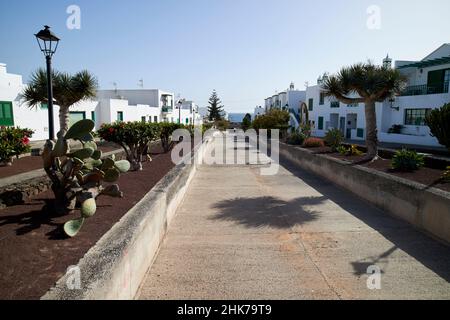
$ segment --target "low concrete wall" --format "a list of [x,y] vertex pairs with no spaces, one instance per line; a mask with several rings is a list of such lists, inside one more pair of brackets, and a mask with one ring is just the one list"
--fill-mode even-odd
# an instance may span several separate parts
[[450,245],[450,193],[436,188],[429,188],[424,185],[407,180],[365,167],[351,165],[347,162],[332,158],[325,155],[317,155],[308,150],[281,143],[279,154],[304,169],[327,179],[336,184],[369,201],[380,208],[410,223],[419,229],[426,232]]
[[[101,300],[106,299],[111,300],[134,299],[139,287],[155,257],[169,225],[175,214],[176,210],[182,201],[188,186],[196,171],[196,164],[179,164],[172,170],[134,207],[106,234],[99,241],[85,256],[77,265],[81,279],[81,289],[71,289],[76,271],[68,273],[58,281],[55,287],[42,297],[43,300]],[[196,157],[203,157],[208,141],[199,146],[194,151]],[[191,154],[186,158],[193,159],[195,155]]]

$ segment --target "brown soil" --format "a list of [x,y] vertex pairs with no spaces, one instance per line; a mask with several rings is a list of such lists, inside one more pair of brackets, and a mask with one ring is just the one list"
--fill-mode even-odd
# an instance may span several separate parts
[[[446,191],[450,192],[450,183],[442,183],[440,179],[444,171],[425,167],[413,172],[400,172],[392,169],[391,164],[391,160],[380,159],[374,162],[364,164],[363,166],[370,168],[406,179],[423,184],[429,187],[434,187]],[[335,158],[352,162],[355,162],[363,159],[365,155],[359,156],[353,156],[349,157],[336,153],[329,155]]]
[[74,238],[70,239],[66,238],[62,229],[64,223],[71,219],[79,216],[78,212],[59,217],[46,208],[51,206],[53,196],[51,192],[45,192],[29,200],[23,205],[8,208],[0,211],[0,299],[39,299],[65,273],[68,266],[75,265],[99,239],[163,177],[174,167],[169,153],[153,154],[153,161],[144,163],[144,170],[140,172],[132,172],[122,175],[118,183],[124,193],[124,199],[101,197],[97,200],[98,210],[94,217],[87,220],[79,234]]
[[302,147],[304,148],[311,151],[316,154],[327,154],[332,152],[331,148],[326,146],[324,147],[316,147],[310,148]]
[[[26,172],[33,171],[33,170],[42,169],[42,165],[43,165],[41,157],[37,156],[29,156],[18,159],[14,159],[13,165],[8,167],[9,166],[0,166],[0,178],[4,178],[9,177]],[[103,152],[109,152],[122,148],[114,144],[108,143],[104,143],[97,148]]]
[[393,175],[420,183],[430,187],[434,187],[446,191],[450,192],[450,183],[441,183],[440,179],[444,171],[425,167],[413,172],[403,172],[395,171],[391,169],[391,160],[378,160],[374,162],[366,164],[365,166],[371,168]]

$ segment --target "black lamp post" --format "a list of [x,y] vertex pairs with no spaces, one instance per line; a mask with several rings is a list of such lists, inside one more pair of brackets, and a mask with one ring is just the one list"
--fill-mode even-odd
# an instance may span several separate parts
[[179,100],[177,103],[179,112],[179,122],[180,126],[182,124],[181,119],[181,110],[183,102],[183,100]]
[[51,61],[52,57],[56,51],[60,40],[56,35],[51,32],[49,26],[44,26],[44,29],[38,32],[35,36],[39,45],[40,49],[44,54],[46,58],[47,70],[48,101],[48,111],[49,133],[49,140],[54,140],[55,136],[54,129],[53,106],[53,99],[52,76]]

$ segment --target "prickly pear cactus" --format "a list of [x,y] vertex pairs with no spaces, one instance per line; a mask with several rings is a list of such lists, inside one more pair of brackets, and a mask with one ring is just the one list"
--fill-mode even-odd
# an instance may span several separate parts
[[[90,120],[83,120],[76,123],[71,127],[63,138],[59,138],[56,143],[49,141],[45,145],[43,153],[44,168],[52,182],[52,189],[55,195],[56,205],[57,210],[74,211],[77,202],[80,206],[81,217],[67,222],[64,227],[65,233],[70,237],[76,236],[86,219],[91,217],[95,214],[97,209],[96,198],[100,196],[123,197],[118,185],[113,184],[106,187],[102,186],[102,182],[114,183],[120,178],[120,174],[129,171],[131,165],[127,160],[116,161],[114,156],[102,160],[102,152],[98,150],[92,134],[95,124]],[[69,139],[81,141],[83,147],[78,150],[71,151],[69,145]]]

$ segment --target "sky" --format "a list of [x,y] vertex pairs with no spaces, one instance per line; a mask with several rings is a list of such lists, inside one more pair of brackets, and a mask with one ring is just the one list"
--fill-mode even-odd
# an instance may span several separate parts
[[[316,0],[312,1],[294,0],[44,0],[38,1],[20,0],[0,0],[0,31],[0,63],[7,63],[9,73],[21,74],[26,82],[34,70],[46,64],[33,35],[46,24],[62,39],[53,60],[54,67],[60,71],[75,72],[86,69],[96,76],[102,89],[112,89],[115,82],[122,89],[138,89],[141,78],[145,88],[158,88],[172,92],[205,107],[212,90],[216,89],[228,112],[252,112],[257,105],[263,105],[265,98],[286,89],[292,81],[302,91],[307,81],[312,86],[323,72],[337,72],[340,67],[357,62],[371,60],[379,64],[388,53],[394,60],[420,60],[444,43],[450,43],[450,18],[450,0],[413,1],[409,0]],[[80,28],[69,29],[66,21],[77,22],[67,10],[73,4],[80,9]]]

